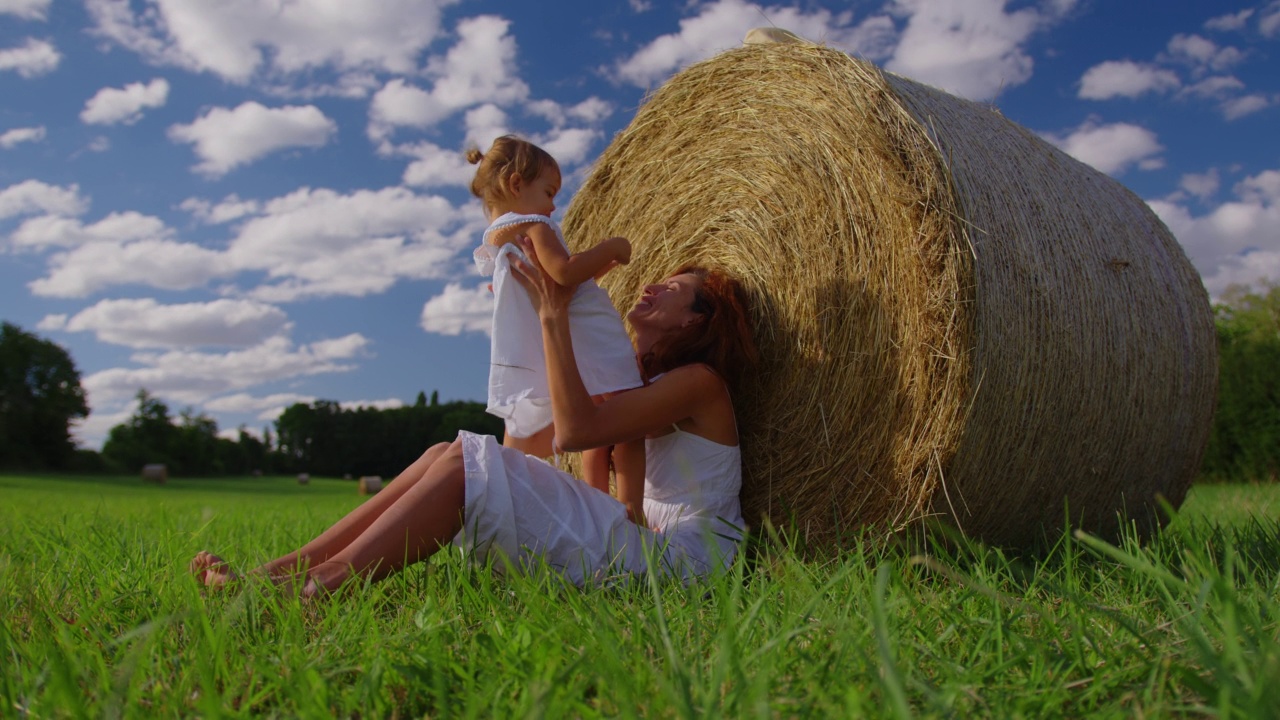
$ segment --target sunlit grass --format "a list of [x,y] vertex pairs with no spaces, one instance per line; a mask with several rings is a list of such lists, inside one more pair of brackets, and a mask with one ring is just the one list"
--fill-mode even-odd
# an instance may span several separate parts
[[215,549],[247,566],[296,547],[359,502],[354,483],[321,479],[301,488],[290,479],[175,481],[153,488],[131,479],[0,478],[0,716],[241,715],[405,717],[569,716],[722,717],[1102,717],[1172,716],[1274,717],[1280,705],[1280,529],[1276,486],[1198,486],[1172,526],[1146,546],[1066,537],[1041,557],[1020,558],[980,545],[934,547],[924,554],[864,541],[827,560],[801,560],[781,541],[767,541],[723,577],[689,587],[642,578],[627,585],[582,590],[563,586],[545,574],[500,578],[450,551],[378,585],[348,587],[327,603],[303,604],[278,589],[253,584],[207,596],[185,574],[186,561],[200,548]]

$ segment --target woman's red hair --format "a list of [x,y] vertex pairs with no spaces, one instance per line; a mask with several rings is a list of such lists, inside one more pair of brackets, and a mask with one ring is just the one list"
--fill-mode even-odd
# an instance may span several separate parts
[[703,362],[726,380],[732,390],[736,390],[743,374],[757,362],[757,352],[747,312],[749,303],[742,287],[735,279],[721,271],[686,265],[671,275],[692,274],[700,279],[691,309],[702,317],[702,321],[678,329],[658,340],[641,359],[643,370],[649,378],[684,365]]

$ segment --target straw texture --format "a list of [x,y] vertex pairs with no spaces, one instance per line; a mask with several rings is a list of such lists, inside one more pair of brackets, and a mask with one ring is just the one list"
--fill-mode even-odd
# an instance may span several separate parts
[[817,538],[868,525],[893,531],[930,516],[943,516],[966,532],[1005,545],[1026,545],[1065,522],[1112,536],[1119,510],[1149,526],[1156,518],[1156,495],[1180,504],[1204,450],[1216,387],[1216,348],[1211,313],[1198,276],[1168,231],[1140,199],[1107,177],[1070,158],[988,107],[959,99],[815,44],[748,45],[686,69],[654,93],[599,160],[564,218],[566,235],[575,251],[615,233],[633,240],[634,260],[602,281],[617,305],[629,308],[643,285],[688,262],[722,268],[741,279],[751,295],[763,366],[753,380],[735,394],[744,452],[743,508],[748,521],[790,525]]

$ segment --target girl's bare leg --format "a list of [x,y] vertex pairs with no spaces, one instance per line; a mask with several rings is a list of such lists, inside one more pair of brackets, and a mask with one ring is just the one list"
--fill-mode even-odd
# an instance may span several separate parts
[[432,462],[423,477],[404,492],[355,538],[338,552],[310,569],[304,595],[311,596],[327,590],[334,590],[353,575],[377,580],[408,565],[425,559],[450,542],[462,528],[465,499],[465,470],[460,442],[455,442]]
[[610,465],[613,446],[605,446],[582,451],[582,462],[583,478],[591,487],[607,494],[610,494]]
[[634,523],[642,527],[648,527],[643,511],[644,480],[646,471],[645,443],[643,438],[613,446],[613,460],[617,495],[617,499],[626,506],[629,519]]
[[[314,564],[328,559],[357,537],[425,475],[428,469],[451,445],[440,443],[427,450],[422,456],[403,471],[385,488],[298,550],[266,563],[250,572],[286,581],[298,573],[303,573]],[[207,586],[218,587],[238,578],[227,563],[215,554],[201,551],[191,562],[190,569]]]
[[[610,494],[610,480],[609,476],[613,450],[612,446],[606,446],[582,451],[582,466],[583,478],[590,486],[607,494]],[[591,397],[596,405],[602,404],[609,395],[597,395]]]

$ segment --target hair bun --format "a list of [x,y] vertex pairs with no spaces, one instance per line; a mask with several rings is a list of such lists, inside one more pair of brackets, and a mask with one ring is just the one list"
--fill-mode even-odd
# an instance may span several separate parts
[[470,164],[478,164],[484,159],[484,153],[477,147],[474,146],[469,148],[465,151],[465,157]]

